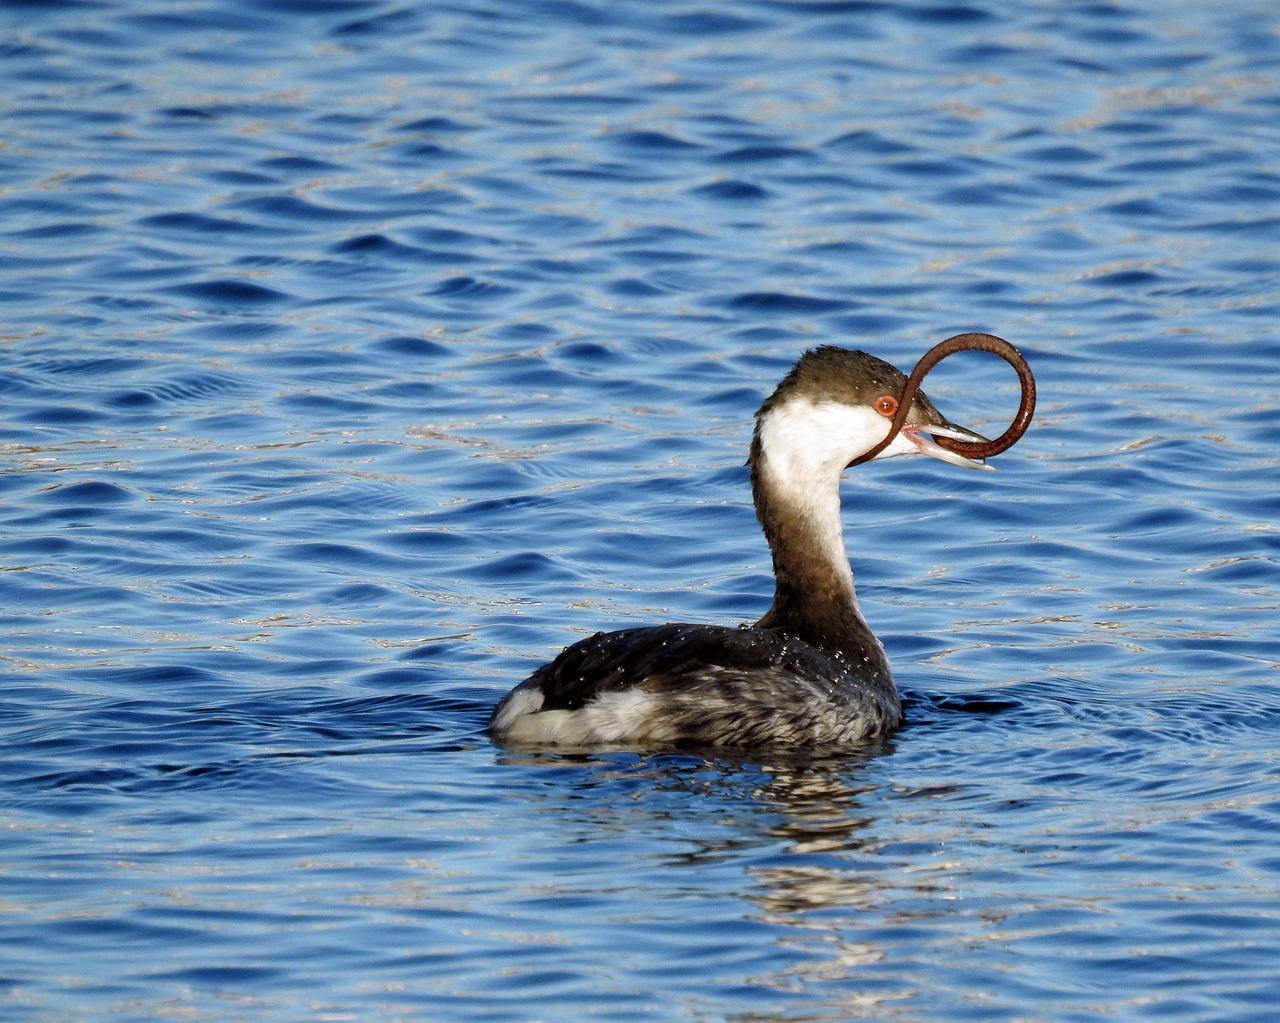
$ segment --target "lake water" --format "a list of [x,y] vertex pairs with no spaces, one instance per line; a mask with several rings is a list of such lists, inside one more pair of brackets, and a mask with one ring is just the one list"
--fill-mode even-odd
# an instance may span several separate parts
[[[1272,1021],[1280,995],[1280,15],[1273,2],[800,2],[224,0],[159,3],[8,3],[0,13],[0,616],[0,1020],[915,1021]],[[986,474],[905,458],[853,470],[844,489],[846,533],[864,612],[888,647],[911,724],[858,758],[516,754],[492,746],[483,727],[497,698],[567,642],[598,629],[672,620],[744,622],[766,609],[772,584],[743,469],[752,411],[802,349],[823,342],[865,348],[906,368],[935,341],[964,330],[990,330],[1019,344],[1038,374],[1041,407],[1030,432]],[[1013,374],[990,356],[958,356],[930,375],[928,393],[953,420],[997,433],[1013,408]]]

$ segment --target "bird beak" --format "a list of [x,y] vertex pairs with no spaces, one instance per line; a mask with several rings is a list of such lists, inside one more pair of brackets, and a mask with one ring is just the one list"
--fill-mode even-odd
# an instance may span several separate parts
[[987,439],[967,429],[947,423],[942,425],[926,424],[905,424],[900,433],[921,453],[961,467],[994,471],[994,467],[981,460],[973,459],[942,447],[934,441],[933,437],[943,437],[977,443],[987,443]]

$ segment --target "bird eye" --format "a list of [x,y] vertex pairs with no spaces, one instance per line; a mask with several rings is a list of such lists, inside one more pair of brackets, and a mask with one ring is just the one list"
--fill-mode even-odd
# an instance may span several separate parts
[[896,398],[891,395],[886,395],[881,396],[875,400],[874,405],[876,411],[886,418],[892,418],[898,410],[898,402]]

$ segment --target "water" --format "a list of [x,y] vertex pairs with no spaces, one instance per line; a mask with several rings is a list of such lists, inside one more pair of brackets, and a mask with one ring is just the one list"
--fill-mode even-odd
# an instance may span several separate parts
[[[1277,688],[1280,17],[1271,3],[630,3],[12,3],[0,13],[0,394],[3,675],[0,837],[0,1019],[45,1021],[191,1019],[690,1020],[1265,1020],[1280,1000],[1280,692]],[[748,503],[743,462],[753,409],[802,348],[825,341],[864,347],[906,368],[937,339],[981,329],[1015,340],[1036,368],[1042,401],[1033,430],[987,475],[902,459],[850,473],[845,524],[864,610],[890,651],[912,724],[856,759],[514,755],[482,734],[495,699],[569,640],[600,628],[669,620],[748,621],[769,603],[768,557]],[[997,430],[1013,407],[1013,374],[989,356],[960,356],[930,375],[929,394],[957,422]]]

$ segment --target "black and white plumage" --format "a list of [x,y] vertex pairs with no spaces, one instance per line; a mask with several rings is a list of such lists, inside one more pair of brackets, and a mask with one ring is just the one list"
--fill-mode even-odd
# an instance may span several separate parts
[[[776,585],[773,603],[765,615],[752,626],[668,624],[594,635],[571,646],[509,693],[494,709],[489,731],[497,739],[515,745],[774,748],[783,747],[849,747],[893,731],[902,723],[901,707],[885,652],[860,615],[842,535],[839,488],[842,471],[886,437],[906,379],[898,369],[864,352],[825,346],[806,352],[758,411],[748,464],[756,510],[771,551]],[[876,458],[921,452],[958,465],[983,469],[986,465],[938,446],[933,436],[980,442],[980,436],[948,422],[919,391],[900,433]]]

